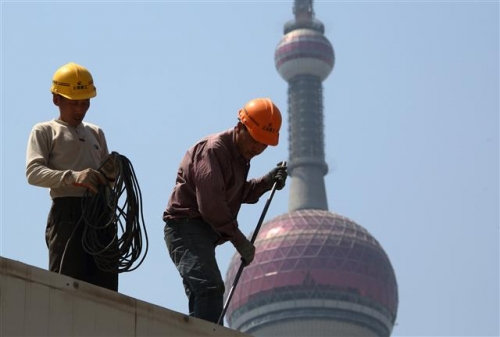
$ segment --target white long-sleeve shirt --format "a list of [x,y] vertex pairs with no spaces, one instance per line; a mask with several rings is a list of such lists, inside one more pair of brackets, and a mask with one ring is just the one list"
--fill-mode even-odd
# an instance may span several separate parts
[[80,197],[85,194],[86,188],[74,186],[69,178],[72,172],[79,171],[89,168],[98,169],[109,153],[104,133],[98,126],[90,123],[82,122],[77,128],[57,119],[36,124],[32,129],[28,141],[26,159],[26,176],[29,184],[50,188],[50,198],[65,197]]

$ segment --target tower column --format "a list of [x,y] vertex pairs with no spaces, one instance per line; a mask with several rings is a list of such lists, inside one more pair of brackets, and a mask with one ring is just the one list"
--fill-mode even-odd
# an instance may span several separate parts
[[289,125],[289,172],[291,178],[289,204],[289,211],[304,209],[328,209],[324,178],[328,170],[324,157],[324,136],[323,109],[322,84],[318,76],[306,75],[298,75],[289,81],[289,87],[288,91],[289,99],[288,105]]

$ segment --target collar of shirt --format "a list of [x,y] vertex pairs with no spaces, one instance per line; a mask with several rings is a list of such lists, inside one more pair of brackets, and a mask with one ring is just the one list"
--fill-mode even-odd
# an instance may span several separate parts
[[230,141],[231,146],[229,147],[231,152],[231,156],[234,158],[247,166],[247,169],[250,165],[250,161],[244,158],[239,151],[237,146],[236,139],[236,127],[235,127],[231,129],[230,129],[225,132],[227,134],[231,137],[231,143]]

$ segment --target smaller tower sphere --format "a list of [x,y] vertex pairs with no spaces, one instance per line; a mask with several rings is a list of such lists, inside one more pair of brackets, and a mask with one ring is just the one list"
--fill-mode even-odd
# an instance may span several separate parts
[[275,51],[275,66],[282,78],[287,82],[297,75],[311,75],[318,76],[322,81],[328,77],[332,70],[334,65],[334,53],[332,45],[322,33],[312,29],[303,28],[294,30],[283,36]]

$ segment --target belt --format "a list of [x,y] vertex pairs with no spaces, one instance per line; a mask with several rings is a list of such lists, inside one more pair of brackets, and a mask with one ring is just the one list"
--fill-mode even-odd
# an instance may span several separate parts
[[202,218],[175,218],[173,219],[169,219],[165,221],[167,225],[172,224],[182,224],[192,222],[201,222],[203,221]]

